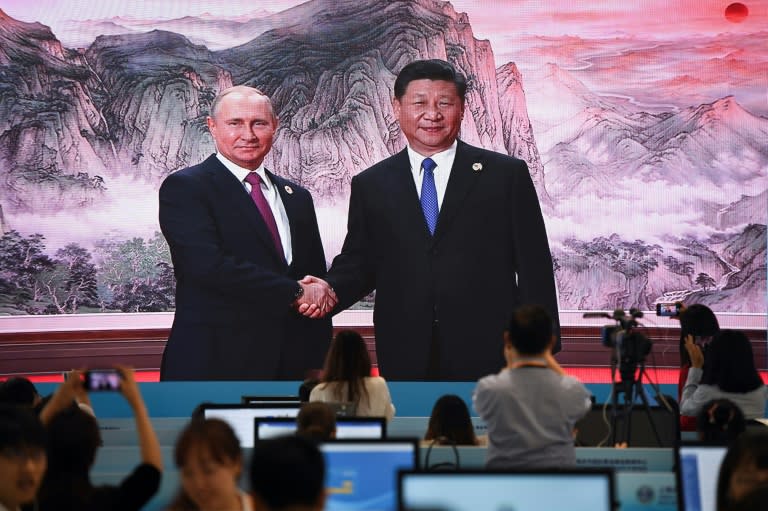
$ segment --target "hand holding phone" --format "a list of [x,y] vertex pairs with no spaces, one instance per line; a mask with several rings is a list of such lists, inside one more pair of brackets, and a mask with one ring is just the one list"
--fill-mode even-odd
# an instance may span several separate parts
[[89,392],[100,391],[118,391],[120,387],[120,375],[118,371],[114,369],[95,369],[86,371],[84,375],[84,384],[85,390]]
[[678,317],[680,313],[681,307],[681,302],[660,302],[656,304],[656,315],[664,317]]

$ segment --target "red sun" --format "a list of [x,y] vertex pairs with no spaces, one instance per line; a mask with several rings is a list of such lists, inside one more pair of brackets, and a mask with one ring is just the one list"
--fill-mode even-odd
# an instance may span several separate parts
[[739,23],[743,21],[747,18],[749,14],[749,10],[745,4],[739,2],[735,2],[727,6],[724,14],[726,19],[731,22],[735,23]]

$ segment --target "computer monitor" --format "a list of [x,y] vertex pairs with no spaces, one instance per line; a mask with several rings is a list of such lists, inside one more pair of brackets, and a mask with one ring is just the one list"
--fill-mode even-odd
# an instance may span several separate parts
[[338,440],[320,443],[320,448],[324,455],[326,464],[326,489],[328,496],[325,511],[367,510],[395,511],[397,507],[397,479],[399,470],[414,470],[418,468],[418,439]]
[[288,403],[229,404],[207,403],[201,406],[204,418],[218,418],[224,420],[232,427],[243,448],[251,448],[254,444],[254,418],[259,417],[296,417],[300,409],[300,402]]
[[300,396],[288,396],[260,395],[244,395],[240,397],[243,404],[259,404],[263,403],[268,404],[281,403],[285,403],[289,404],[294,403],[300,403],[301,401]]
[[574,469],[570,470],[530,471],[497,471],[469,470],[434,472],[400,471],[398,481],[399,511],[496,511],[503,510],[526,511],[612,511],[614,507],[613,472],[608,469]]
[[[341,439],[349,438],[354,439],[378,439],[386,437],[386,419],[371,417],[336,417],[336,438]],[[275,417],[277,418],[254,418],[255,441],[280,436],[294,434],[297,428],[296,418]]]
[[723,446],[708,445],[694,442],[681,442],[676,451],[677,460],[678,508],[682,511],[716,511],[716,504],[717,482],[721,463],[727,451],[727,447]]

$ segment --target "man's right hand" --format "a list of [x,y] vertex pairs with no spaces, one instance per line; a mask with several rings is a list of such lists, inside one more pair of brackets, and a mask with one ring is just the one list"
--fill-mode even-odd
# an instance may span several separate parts
[[333,309],[338,301],[335,292],[327,282],[320,278],[308,275],[298,282],[302,287],[303,291],[302,296],[297,299],[294,305],[299,313],[307,317],[315,319],[323,317]]

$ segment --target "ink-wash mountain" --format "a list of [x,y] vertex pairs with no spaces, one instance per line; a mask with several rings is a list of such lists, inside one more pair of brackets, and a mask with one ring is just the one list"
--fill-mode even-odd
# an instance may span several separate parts
[[14,20],[0,10],[0,151],[0,195],[5,216],[20,211],[31,211],[43,203],[52,209],[87,206],[104,194],[105,163],[98,150],[105,126],[92,100],[92,95],[86,84],[91,74],[83,58],[77,52],[63,48],[47,27],[37,23],[25,23]]
[[[330,200],[346,194],[351,175],[402,148],[405,142],[392,115],[390,100],[394,75],[408,60],[429,54],[454,61],[469,77],[468,112],[462,130],[462,139],[504,152],[508,146],[519,154],[527,156],[537,185],[543,186],[543,168],[536,154],[530,124],[524,111],[506,117],[522,131],[505,131],[501,111],[503,102],[525,103],[520,80],[508,82],[500,99],[490,43],[474,39],[466,14],[457,14],[448,3],[425,0],[419,2],[375,2],[313,2],[290,9],[292,24],[267,32],[241,47],[214,53],[177,34],[160,31],[138,34],[99,36],[83,55],[73,52],[66,62],[81,74],[80,88],[89,106],[91,121],[88,126],[64,126],[84,134],[83,149],[99,162],[81,162],[100,176],[125,172],[156,180],[209,154],[213,147],[202,122],[214,93],[236,82],[258,86],[272,97],[282,124],[268,162],[271,167],[310,188],[320,197]],[[46,56],[47,47],[40,46],[18,64]],[[75,118],[82,117],[80,101],[63,105]],[[72,173],[72,167],[54,164],[53,172],[65,175]],[[15,29],[20,40],[30,28],[20,24]],[[40,71],[51,75],[55,71],[44,66]],[[45,36],[60,47],[48,30]]]
[[[78,22],[84,33],[102,34],[67,49],[45,25],[17,21],[0,12],[0,231],[27,234],[24,221],[80,232],[71,215],[96,216],[108,204],[128,210],[156,207],[156,193],[147,193],[146,204],[127,203],[122,191],[126,183],[154,190],[168,173],[200,161],[215,150],[204,122],[215,93],[236,83],[257,86],[272,98],[281,123],[266,166],[310,188],[318,205],[332,213],[334,228],[323,231],[326,246],[339,246],[350,180],[357,172],[403,148],[405,142],[391,108],[392,86],[398,69],[415,58],[444,58],[467,74],[469,86],[461,139],[527,160],[548,223],[562,309],[651,308],[655,300],[676,297],[710,304],[718,311],[765,312],[768,119],[750,114],[730,96],[680,109],[645,111],[635,103],[596,94],[566,70],[549,63],[533,83],[512,61],[496,68],[491,43],[474,37],[470,16],[439,0],[312,0],[278,13],[225,17],[204,16],[155,21],[116,18]],[[137,227],[127,214],[108,236],[96,231],[83,247],[70,248],[50,260],[63,266],[78,253],[78,261],[91,261],[100,280],[98,299],[88,295],[88,303],[103,310],[158,310],[172,306],[166,252],[154,247],[143,265],[156,270],[115,278],[99,240]],[[7,279],[0,273],[0,303],[12,304],[0,311],[73,311],[71,307],[38,305],[35,287],[7,294]],[[525,92],[551,97],[552,108],[531,110]],[[15,234],[0,244],[45,246],[40,239]],[[155,219],[133,241],[158,244]],[[153,305],[116,300],[114,296],[138,296],[140,287]],[[626,234],[639,224],[648,227],[643,235]]]

